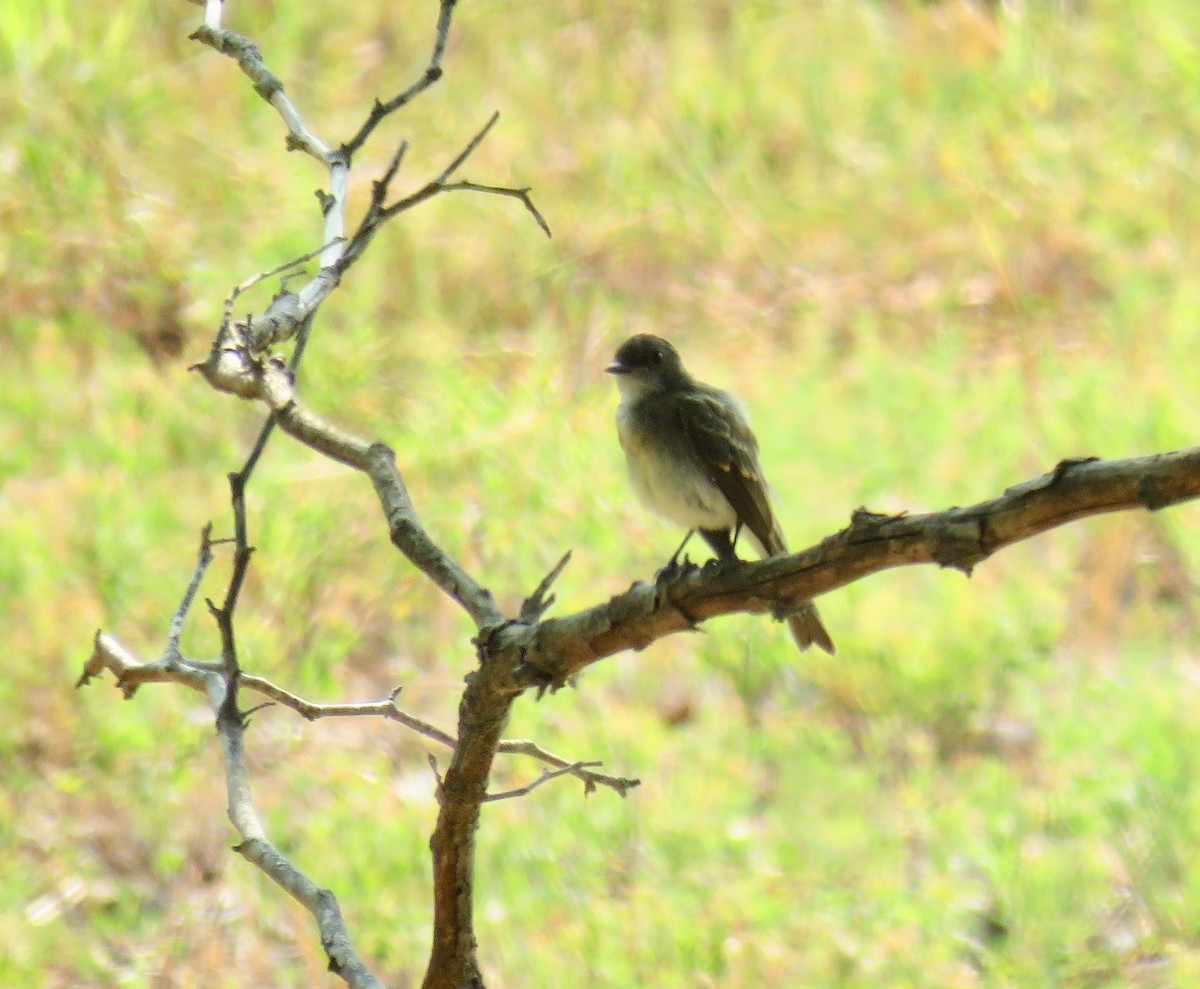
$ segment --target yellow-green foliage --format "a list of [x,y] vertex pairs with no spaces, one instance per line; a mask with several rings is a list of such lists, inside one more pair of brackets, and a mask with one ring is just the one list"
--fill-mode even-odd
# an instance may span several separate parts
[[[1193,366],[1200,339],[1198,7],[1189,0],[1015,4],[989,15],[959,1],[460,3],[443,81],[381,130],[355,160],[355,209],[402,136],[412,141],[401,186],[435,175],[495,108],[502,121],[463,173],[474,181],[530,185],[556,236],[548,242],[515,202],[455,194],[396,220],[321,314],[299,388],[304,400],[345,427],[392,444],[425,524],[511,608],[568,547],[576,553],[558,588],[561,610],[592,604],[652,574],[680,536],[631,504],[611,422],[615,394],[599,369],[626,334],[650,329],[674,339],[697,374],[736,391],[751,410],[791,543],[799,548],[841,526],[854,508],[923,511],[983,499],[1072,455],[1126,456],[1193,444],[1200,411]],[[929,569],[876,576],[820,602],[840,655],[796,657],[777,625],[741,617],[600,664],[565,693],[518,703],[510,733],[645,782],[626,802],[561,781],[485,810],[479,857],[481,953],[494,986],[1167,987],[1200,980],[1197,754],[1196,509],[1083,522],[1002,554],[970,579]],[[72,3],[0,4],[0,646],[2,650],[0,984],[16,986],[334,986],[306,915],[229,851],[219,757],[207,708],[178,688],[146,688],[126,704],[106,684],[71,692],[96,626],[153,658],[189,575],[201,525],[229,531],[226,482],[260,426],[262,409],[211,393],[185,366],[202,357],[232,285],[320,245],[316,164],[285,152],[282,126],[230,61],[186,40],[200,9],[181,2]],[[399,683],[405,708],[453,729],[458,691],[474,660],[467,621],[391,550],[368,483],[277,436],[249,494],[255,558],[238,623],[246,666],[317,699],[377,699]],[[429,942],[428,836],[435,810],[424,742],[390,724],[316,723],[271,708],[255,715],[249,741],[260,803],[273,835],[317,881],[338,891],[362,951],[392,984],[419,980]],[[350,137],[370,104],[415,80],[431,44],[434,4],[231,3],[229,26],[253,36],[316,132],[332,144]],[[199,606],[184,646],[211,657],[216,636]],[[526,783],[539,767],[504,759],[494,788]],[[218,559],[203,592],[219,597],[229,560]]]

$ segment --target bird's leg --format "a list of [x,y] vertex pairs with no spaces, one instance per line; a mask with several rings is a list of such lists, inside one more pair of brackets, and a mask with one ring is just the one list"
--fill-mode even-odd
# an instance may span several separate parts
[[696,530],[694,529],[689,529],[683,540],[671,558],[667,566],[672,567],[676,566],[679,557]]
[[710,562],[706,567],[721,567],[738,561],[734,548],[734,541],[730,535],[735,530],[723,529],[710,530],[701,528],[700,532],[702,536],[716,554],[716,560]]
[[681,567],[677,560],[696,530],[690,528],[683,540],[666,565],[657,572],[656,581],[660,581],[673,577]]

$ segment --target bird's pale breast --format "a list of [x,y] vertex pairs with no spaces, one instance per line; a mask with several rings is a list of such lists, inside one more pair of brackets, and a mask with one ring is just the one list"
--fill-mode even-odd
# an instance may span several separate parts
[[685,528],[728,529],[736,525],[736,514],[728,501],[691,455],[683,437],[676,438],[675,442],[664,442],[651,423],[643,420],[644,413],[631,402],[622,402],[618,409],[617,423],[620,442],[626,456],[631,482],[637,496],[648,508],[660,516]]

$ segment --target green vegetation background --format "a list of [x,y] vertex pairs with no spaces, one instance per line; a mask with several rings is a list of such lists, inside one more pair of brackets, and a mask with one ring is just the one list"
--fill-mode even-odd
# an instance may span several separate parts
[[[356,204],[402,135],[413,141],[403,178],[414,185],[439,169],[495,108],[503,119],[465,174],[478,181],[530,184],[556,235],[548,242],[514,202],[447,196],[394,223],[321,316],[300,389],[316,410],[394,446],[424,522],[510,605],[569,547],[576,554],[559,587],[562,610],[593,603],[655,572],[679,536],[631,504],[610,420],[616,397],[599,369],[626,334],[652,329],[676,341],[698,374],[737,391],[752,412],[791,542],[800,547],[842,526],[853,508],[930,510],[985,498],[1070,456],[1147,454],[1196,442],[1200,216],[1200,8],[1189,0],[1026,2],[994,19],[958,2],[460,3],[444,81],[383,131],[355,164]],[[563,781],[485,810],[479,860],[481,953],[494,986],[1190,987],[1200,981],[1200,688],[1192,573],[1200,559],[1195,507],[1088,522],[1003,553],[971,579],[932,570],[888,573],[821,600],[840,655],[795,657],[778,625],[731,619],[589,670],[577,690],[519,703],[510,733],[645,781],[626,801]],[[154,657],[189,573],[202,523],[229,528],[225,474],[242,460],[262,410],[210,392],[185,366],[203,355],[231,285],[318,245],[315,164],[284,152],[282,126],[229,61],[185,40],[200,11],[183,3],[81,4],[50,0],[0,9],[0,704],[1,984],[13,986],[334,986],[306,915],[230,852],[217,745],[205,705],[178,688],[146,688],[127,704],[106,684],[71,690],[97,626]],[[255,561],[240,620],[247,666],[316,699],[375,699],[401,684],[405,708],[451,728],[461,679],[473,663],[466,620],[390,550],[368,484],[279,438],[251,490]],[[396,986],[420,979],[430,938],[428,837],[435,811],[424,742],[391,724],[319,723],[273,708],[256,714],[250,740],[261,808],[278,843],[338,894],[363,952]],[[333,144],[351,135],[370,102],[414,80],[429,50],[434,3],[412,4],[228,4],[229,25],[254,37],[317,132]],[[199,613],[184,642],[193,655],[213,655],[215,634]],[[504,760],[494,786],[520,785],[539,768]]]

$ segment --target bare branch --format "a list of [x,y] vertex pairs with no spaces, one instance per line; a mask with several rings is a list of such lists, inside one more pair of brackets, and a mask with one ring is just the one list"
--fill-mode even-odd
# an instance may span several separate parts
[[[318,195],[325,222],[325,246],[318,251],[322,267],[298,292],[281,292],[262,315],[235,322],[231,305],[242,289],[262,279],[260,275],[247,280],[230,295],[222,325],[214,341],[208,360],[196,367],[214,387],[247,397],[238,382],[237,365],[300,333],[307,335],[314,314],[338,285],[343,274],[360,258],[383,222],[443,192],[468,191],[514,198],[521,202],[549,237],[549,224],[533,202],[529,187],[511,188],[463,181],[454,183],[448,181],[477,148],[500,117],[497,111],[437,178],[390,206],[384,206],[388,189],[397,174],[408,144],[402,141],[382,179],[375,183],[373,199],[353,238],[344,240],[350,159],[383,118],[416,97],[440,77],[455,0],[441,0],[432,60],[424,76],[388,104],[377,103],[358,134],[339,150],[331,151],[306,128],[299,114],[285,94],[280,80],[270,71],[257,47],[248,38],[220,28],[220,5],[206,7],[206,21],[192,37],[237,60],[259,93],[278,110],[288,127],[288,148],[305,150],[324,164],[330,173],[331,193]],[[271,434],[268,426],[261,443]]]
[[277,110],[288,128],[288,148],[304,151],[326,166],[331,166],[333,155],[328,146],[306,127],[300,114],[285,93],[282,81],[271,71],[257,46],[244,36],[211,24],[207,20],[189,37],[224,55],[233,58],[251,81],[257,93]]
[[[399,709],[395,701],[401,690],[396,687],[385,701],[346,703],[314,703],[290,692],[259,676],[242,673],[239,683],[242,689],[256,692],[312,721],[328,718],[373,717],[394,721],[427,738],[450,748],[457,746],[457,739],[452,735]],[[569,762],[545,750],[529,739],[510,739],[499,742],[498,752],[502,754],[519,754],[539,760],[577,777],[584,783],[586,793],[592,793],[598,785],[611,788],[624,797],[630,789],[640,785],[640,780],[613,776],[592,772],[590,767],[601,765],[597,762]]]
[[[97,629],[93,642],[93,650],[76,683],[77,688],[87,685],[105,669],[110,670],[116,679],[116,684],[126,699],[131,698],[141,684],[152,682],[177,682],[206,693],[212,685],[211,675],[220,672],[220,664],[204,664],[186,660],[168,651],[157,662],[141,663],[111,636]],[[217,680],[217,704],[224,693],[223,684]]]
[[400,142],[385,172],[373,185],[373,191],[372,208],[376,210],[382,210],[391,184],[400,168],[409,146],[407,140]]
[[522,202],[549,239],[552,235],[551,230],[543,215],[532,201],[530,187],[520,188],[484,185],[464,180],[443,185],[442,192],[468,191],[487,194],[491,194],[515,198]]
[[218,726],[225,756],[229,818],[243,839],[234,849],[264,873],[308,910],[317,921],[322,944],[328,958],[330,970],[354,989],[383,989],[383,983],[370,972],[355,951],[335,896],[332,892],[319,886],[295,866],[269,840],[253,805],[244,750],[244,723],[242,718],[227,716],[229,705],[219,707]]
[[[151,663],[143,663],[122,647],[118,641],[105,633],[97,632],[93,653],[85,664],[76,686],[85,686],[105,669],[110,671],[127,697],[131,697],[142,683],[175,682],[203,692],[208,689],[210,675],[221,672],[221,664],[185,659],[177,654]],[[257,675],[242,673],[239,679],[239,688],[257,693],[311,721],[327,718],[376,717],[396,722],[424,737],[453,750],[458,740],[452,735],[398,708],[395,702],[401,688],[394,689],[385,701],[322,704],[309,701]],[[506,739],[499,743],[497,752],[530,757],[559,769],[593,766],[600,763],[570,762],[544,749],[529,739]],[[585,793],[592,793],[597,786],[608,787],[624,797],[630,789],[640,785],[640,780],[597,773],[588,768],[577,768],[569,772],[584,783]]]
[[412,193],[389,205],[385,205],[390,186],[397,173],[407,148],[406,141],[400,144],[385,173],[374,184],[371,202],[358,228],[347,244],[345,251],[337,267],[339,275],[345,272],[360,258],[380,227],[389,219],[443,193],[458,191],[468,191],[514,198],[523,203],[543,231],[550,237],[550,229],[547,222],[532,200],[529,187],[515,188],[486,185],[466,181],[452,182],[448,181],[476,150],[499,119],[499,113],[495,112],[440,174]]
[[442,63],[448,40],[452,16],[457,0],[441,0],[433,49],[430,60],[422,76],[397,96],[385,103],[377,100],[366,120],[359,130],[341,149],[348,161],[360,148],[382,120],[406,105],[443,77]]
[[345,214],[348,191],[349,158],[340,150],[333,150],[307,127],[298,110],[287,96],[281,81],[269,68],[259,49],[248,38],[221,27],[222,4],[217,0],[210,0],[205,7],[205,21],[190,37],[236,60],[261,97],[273,106],[280,115],[288,130],[286,143],[289,150],[302,150],[322,164],[329,172],[331,193],[319,196],[324,222],[324,246],[318,252],[321,270],[297,293],[286,293],[284,299],[278,297],[256,327],[252,328],[250,319],[240,327],[232,322],[228,310],[209,361],[216,362],[219,351],[234,342],[258,352],[295,334],[338,283],[332,269],[344,251]]
[[520,612],[520,620],[524,622],[534,622],[540,619],[545,612],[554,602],[555,597],[552,593],[547,597],[549,589],[561,574],[571,559],[571,551],[567,551],[557,564],[543,579],[530,597],[523,602]]
[[[106,668],[116,673],[119,685],[165,679],[184,683],[204,692],[215,712],[225,758],[229,818],[242,839],[236,850],[308,909],[316,919],[323,947],[330,961],[330,969],[355,989],[383,989],[383,984],[370,973],[355,951],[334,894],[314,883],[270,842],[254,807],[244,753],[244,717],[229,703],[226,692],[227,673],[219,664],[203,664],[166,657],[152,664],[141,664],[112,637],[97,632],[92,653],[76,686],[84,685]],[[126,696],[133,692],[126,687]]]
[[430,724],[400,710],[394,702],[400,691],[397,687],[386,700],[373,702],[323,704],[311,702],[279,687],[262,677],[243,674],[241,684],[244,689],[253,690],[294,711],[310,722],[326,718],[376,717],[397,722],[419,734],[450,748],[456,744],[455,737]]
[[257,273],[249,277],[235,287],[226,303],[227,309],[231,307],[233,302],[242,294],[265,280],[299,268],[300,266],[321,255],[330,248],[339,245],[340,237],[316,249],[282,264],[271,270]]
[[167,653],[177,656],[180,654],[180,643],[184,624],[204,575],[213,558],[211,536],[212,524],[208,522],[202,530],[197,562],[191,579],[179,606],[172,619],[168,638]]
[[627,791],[640,785],[641,781],[635,778],[615,777],[593,772],[585,767],[602,765],[597,762],[590,763],[582,762],[571,763],[543,749],[531,740],[525,739],[510,739],[501,741],[498,748],[499,753],[526,755],[562,769],[582,780],[585,785],[585,793],[592,793],[596,786],[605,786],[614,790],[622,797],[627,796]]
[[603,605],[532,626],[511,624],[497,630],[493,650],[517,649],[531,669],[522,675],[532,684],[547,676],[557,685],[596,660],[629,649],[641,650],[667,634],[691,629],[695,621],[738,612],[767,613],[785,608],[791,602],[813,598],[885,569],[930,563],[967,572],[999,549],[1080,518],[1135,508],[1154,510],[1200,497],[1200,447],[1177,452],[1118,460],[1073,460],[1061,462],[1052,472],[1010,488],[999,497],[964,508],[916,516],[886,516],[859,510],[849,527],[802,552],[758,562],[719,567],[683,568],[680,577],[662,586],[641,582]]
[[440,773],[436,757],[432,752],[427,753],[427,763],[434,777],[439,801],[441,802],[444,785],[444,780],[442,774]]
[[577,762],[555,770],[544,770],[537,779],[522,787],[495,794],[489,794],[484,797],[484,802],[493,802],[525,796],[544,783],[561,776],[574,773],[581,769],[599,766],[601,762]]
[[[502,624],[505,619],[490,592],[476,581],[431,539],[420,524],[405,485],[396,467],[394,453],[389,447],[377,443],[370,447],[365,468],[373,483],[386,517],[392,542],[406,557],[466,610],[480,630]],[[289,428],[288,418],[281,415],[281,426]]]
[[246,476],[233,472],[229,477],[235,534],[235,548],[230,577],[224,601],[219,607],[209,603],[209,608],[218,626],[222,644],[222,664],[226,679],[226,693],[225,704],[220,717],[227,716],[232,717],[236,712],[237,679],[240,673],[240,666],[237,653],[234,619],[239,598],[253,553],[253,548],[249,546],[244,496]]
[[467,677],[459,709],[458,742],[444,776],[440,778],[438,820],[430,842],[434,872],[434,931],[432,949],[422,989],[460,989],[464,986],[482,986],[484,982],[476,954],[476,939],[474,931],[475,837],[490,772],[513,701],[523,690],[513,675],[517,657],[490,651],[483,635],[478,642],[480,667]]
[[495,111],[488,120],[441,173],[422,188],[382,210],[381,218],[385,219],[412,208],[425,200],[446,190],[446,183],[478,148],[499,119],[499,111]]

